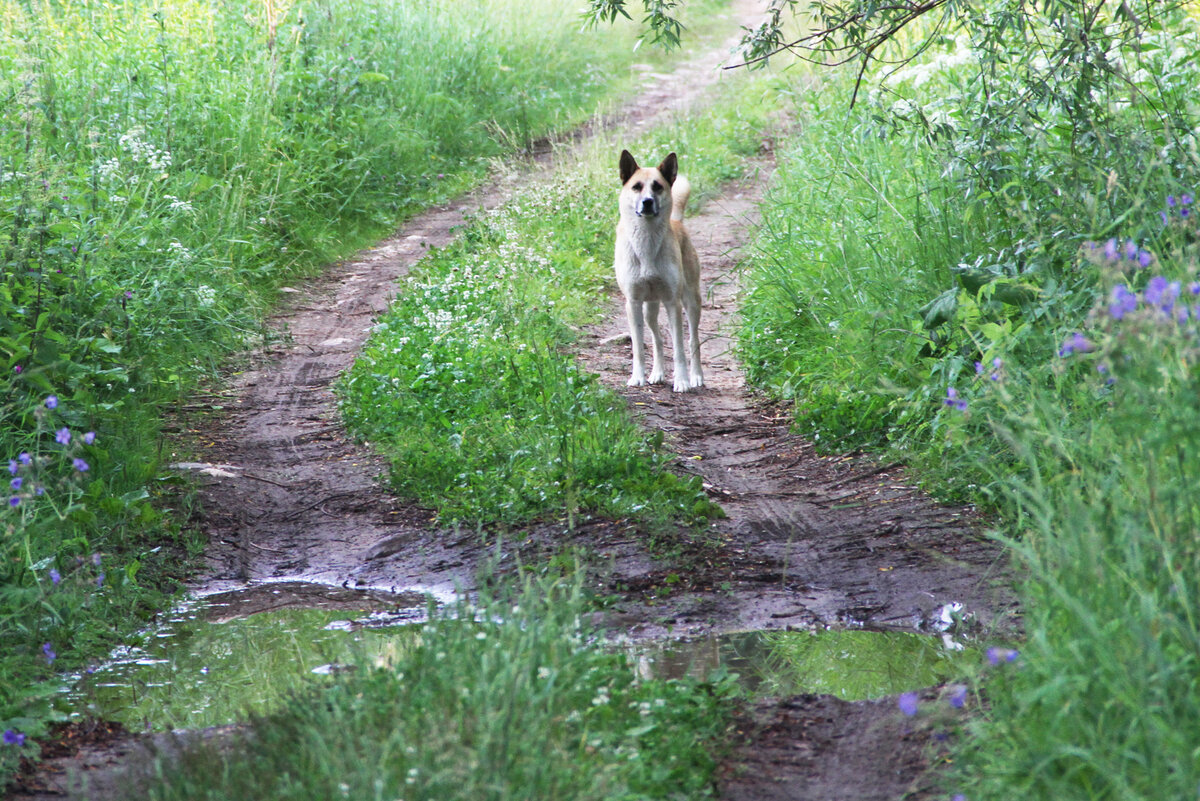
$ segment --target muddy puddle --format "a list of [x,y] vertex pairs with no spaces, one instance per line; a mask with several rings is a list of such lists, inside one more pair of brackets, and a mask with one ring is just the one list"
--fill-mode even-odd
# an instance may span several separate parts
[[261,585],[245,590],[223,592],[183,602],[154,626],[112,654],[107,662],[78,676],[62,703],[69,715],[83,714],[121,723],[131,730],[200,729],[244,720],[247,714],[268,712],[286,696],[351,665],[385,664],[403,653],[420,634],[414,623],[423,623],[427,616],[426,598],[418,594],[352,590],[315,584],[291,582]]
[[[426,599],[415,593],[398,594],[296,583],[281,583],[210,595],[184,603],[97,668],[81,675],[63,699],[64,712],[120,722],[132,730],[201,729],[245,720],[247,713],[267,713],[290,694],[342,671],[389,664],[417,645],[427,613]],[[741,632],[692,640],[627,645],[631,663],[641,676],[662,678],[707,677],[716,669],[737,675],[739,683],[752,695],[829,694],[845,700],[869,699],[942,683],[962,674],[965,660],[979,659],[973,650],[949,650],[939,638],[912,633],[853,630]]]
[[663,643],[649,647],[642,645],[632,652],[639,675],[663,678],[705,678],[717,669],[737,674],[738,685],[755,696],[783,696],[802,693],[826,694],[848,701],[873,699],[940,684],[962,676],[980,657],[978,650],[970,648],[948,648],[939,637],[907,632],[829,629],[813,631],[754,631]]

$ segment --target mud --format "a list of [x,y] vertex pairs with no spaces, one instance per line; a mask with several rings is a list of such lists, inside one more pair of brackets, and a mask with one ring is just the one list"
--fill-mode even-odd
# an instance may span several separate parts
[[[998,550],[979,536],[980,522],[971,509],[940,506],[918,492],[899,465],[884,465],[862,455],[818,456],[811,444],[790,433],[787,414],[748,390],[733,347],[741,252],[753,232],[755,209],[772,168],[771,153],[764,153],[742,179],[688,218],[708,287],[702,325],[706,387],[682,396],[663,386],[632,389],[625,386],[630,356],[619,299],[613,298],[609,322],[583,335],[579,357],[625,396],[647,427],[664,430],[680,471],[697,474],[729,517],[716,524],[717,539],[680,548],[677,562],[655,559],[622,521],[589,520],[569,535],[552,523],[526,533],[532,548],[584,543],[598,558],[597,578],[619,599],[600,620],[638,638],[825,625],[920,630],[945,602],[960,602],[984,625],[1003,625],[1014,607],[996,581],[1002,578]],[[208,570],[192,587],[199,594],[225,593],[267,582],[301,582],[337,588],[445,597],[474,587],[479,568],[496,553],[513,554],[476,531],[438,529],[428,511],[388,496],[378,479],[386,467],[367,447],[346,438],[330,386],[357,354],[374,316],[385,309],[404,273],[431,248],[449,243],[470,213],[498,205],[510,194],[522,171],[570,161],[569,147],[545,148],[507,175],[458,202],[419,215],[387,241],[290,292],[273,325],[286,334],[280,347],[258,353],[221,394],[199,401],[224,408],[191,421],[199,451],[178,467],[200,484]],[[855,702],[805,695],[760,702],[745,713],[737,752],[723,771],[722,790],[728,799],[894,799],[923,787],[928,736],[907,730],[893,699]],[[10,798],[85,797],[62,776],[82,770],[94,789],[87,797],[112,799],[113,770],[148,747],[120,736],[73,757],[52,759]],[[647,94],[629,113],[593,124],[631,130],[654,122],[647,109],[674,114],[718,79],[729,43],[691,59],[670,75],[646,74]],[[737,25],[753,25],[760,5],[741,1]]]

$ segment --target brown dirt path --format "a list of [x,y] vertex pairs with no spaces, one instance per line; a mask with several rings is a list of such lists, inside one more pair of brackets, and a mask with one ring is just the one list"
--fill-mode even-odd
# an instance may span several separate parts
[[[941,507],[914,490],[899,469],[856,456],[822,457],[788,430],[787,416],[748,391],[733,352],[739,252],[748,240],[772,161],[767,152],[742,180],[688,218],[708,287],[703,321],[706,388],[681,396],[664,387],[626,388],[629,353],[617,297],[607,324],[583,335],[580,357],[623,395],[648,426],[665,430],[682,470],[698,474],[730,517],[717,525],[723,543],[677,565],[654,560],[619,523],[586,522],[572,537],[603,557],[606,583],[620,598],[604,620],[636,636],[687,635],[736,630],[839,625],[917,628],[944,602],[959,601],[985,622],[1002,618],[1010,602],[993,588],[998,552],[980,540],[971,510]],[[414,218],[391,238],[353,260],[332,266],[318,279],[293,289],[274,323],[289,336],[286,345],[255,355],[251,367],[233,378],[226,392],[205,400],[225,408],[202,419],[199,462],[179,465],[200,483],[209,571],[194,584],[198,594],[211,594],[269,582],[307,582],[442,596],[473,587],[478,569],[492,552],[473,531],[436,530],[429,512],[392,498],[377,481],[385,466],[366,446],[349,441],[341,427],[330,385],[358,353],[374,316],[385,309],[400,279],[429,248],[450,243],[470,213],[503,203],[527,169],[551,169],[571,157],[548,149],[474,194]],[[740,722],[745,737],[724,773],[722,790],[729,799],[899,798],[914,787],[923,771],[926,739],[902,728],[892,701],[851,704],[812,695],[759,703]],[[145,746],[120,738],[48,763],[15,798],[120,798],[122,766]],[[591,126],[632,130],[686,107],[722,77],[716,66],[729,51],[728,41],[687,61],[671,74],[645,73],[646,93],[623,112]],[[739,0],[730,30],[754,23],[762,4]],[[530,540],[554,548],[566,539],[560,526],[546,524]],[[685,578],[663,597],[664,577],[682,572]],[[93,789],[86,793],[76,775],[84,770]]]

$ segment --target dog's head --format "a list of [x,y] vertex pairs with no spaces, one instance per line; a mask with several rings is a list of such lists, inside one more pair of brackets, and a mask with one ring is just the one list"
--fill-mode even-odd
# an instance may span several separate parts
[[628,212],[640,217],[657,217],[661,214],[669,215],[671,207],[671,188],[677,176],[678,170],[676,153],[669,154],[657,168],[639,167],[635,159],[627,150],[622,150],[619,165],[623,188],[621,194],[621,209],[623,214]]

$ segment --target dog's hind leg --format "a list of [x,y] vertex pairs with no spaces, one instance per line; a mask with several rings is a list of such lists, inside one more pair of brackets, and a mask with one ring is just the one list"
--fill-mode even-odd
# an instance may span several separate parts
[[684,338],[682,303],[677,302],[667,304],[668,320],[671,333],[674,366],[673,387],[675,392],[687,392],[693,385],[689,378],[686,357],[686,346]]
[[688,347],[690,362],[689,380],[692,387],[700,387],[704,385],[700,354],[699,324],[701,313],[701,301],[698,288],[694,288],[690,291],[685,290],[683,299],[686,309],[688,341]]
[[630,331],[632,347],[632,372],[627,384],[631,386],[641,386],[646,383],[645,374],[644,342],[643,335],[643,311],[641,302],[627,299],[626,304],[627,317]]
[[660,305],[658,301],[645,301],[645,318],[652,342],[652,365],[648,383],[662,383],[665,379],[663,340],[658,318]]

